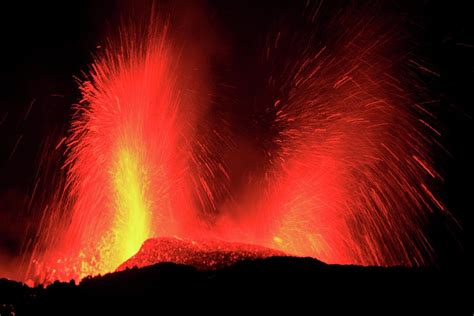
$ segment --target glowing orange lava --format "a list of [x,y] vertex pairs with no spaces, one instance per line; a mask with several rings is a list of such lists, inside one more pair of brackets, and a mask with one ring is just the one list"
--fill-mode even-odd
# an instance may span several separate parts
[[[211,125],[203,119],[210,92],[201,86],[197,92],[189,86],[208,79],[202,60],[186,50],[167,22],[154,18],[148,23],[135,23],[124,27],[92,64],[86,80],[81,83],[83,99],[77,107],[70,135],[66,140],[68,181],[64,191],[52,205],[62,213],[57,226],[44,228],[44,250],[38,251],[35,268],[31,268],[28,276],[38,283],[81,278],[113,271],[136,253],[149,238],[178,236],[187,240],[210,240],[202,244],[217,248],[229,241],[248,245],[230,249],[232,253],[247,249],[260,253],[253,245],[277,249],[274,253],[316,257],[325,262],[372,265],[419,265],[429,260],[430,246],[422,227],[426,213],[443,207],[430,190],[429,179],[440,177],[433,168],[430,152],[433,128],[421,119],[428,111],[414,101],[405,86],[392,75],[394,66],[387,46],[393,33],[375,31],[389,26],[384,21],[355,18],[348,14],[339,16],[328,26],[335,34],[324,43],[315,36],[298,38],[297,32],[276,32],[268,36],[262,53],[266,79],[261,95],[271,95],[251,117],[264,117],[267,123],[255,122],[270,136],[257,146],[267,162],[260,172],[249,172],[242,190],[234,193],[230,184],[233,173],[221,151],[231,152],[234,157],[241,155],[233,134],[216,118]],[[354,20],[351,30],[337,28],[338,23]],[[173,261],[198,264],[195,258],[181,257]]]

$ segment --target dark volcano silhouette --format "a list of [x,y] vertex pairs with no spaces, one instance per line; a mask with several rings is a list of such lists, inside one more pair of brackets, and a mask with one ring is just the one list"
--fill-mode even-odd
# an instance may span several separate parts
[[56,314],[65,315],[162,314],[171,309],[175,311],[190,310],[194,314],[216,310],[220,312],[244,308],[242,312],[255,311],[255,307],[264,308],[266,315],[272,311],[280,313],[281,306],[290,306],[294,312],[303,309],[315,312],[331,310],[330,314],[338,314],[343,310],[350,313],[371,311],[381,315],[397,309],[402,314],[411,313],[419,310],[425,314],[429,312],[446,311],[451,316],[462,310],[465,314],[472,314],[472,295],[471,280],[466,271],[444,271],[432,268],[372,267],[329,265],[315,259],[286,256],[281,252],[258,246],[217,241],[192,241],[173,238],[159,238],[146,241],[138,253],[120,266],[116,272],[101,276],[84,278],[77,286],[73,281],[67,283],[55,282],[45,288],[41,286],[30,288],[22,283],[0,279],[0,315],[47,315]]

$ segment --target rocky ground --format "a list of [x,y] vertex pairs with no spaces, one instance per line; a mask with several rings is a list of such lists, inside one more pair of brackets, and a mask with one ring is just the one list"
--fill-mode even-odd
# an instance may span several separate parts
[[380,315],[396,313],[402,315],[415,313],[456,315],[461,314],[472,315],[473,309],[471,279],[462,271],[443,272],[439,270],[328,265],[311,258],[277,257],[243,260],[228,266],[212,270],[203,271],[191,266],[168,263],[161,263],[141,268],[133,268],[97,277],[84,279],[80,284],[58,282],[46,287],[30,288],[20,283],[4,279],[0,280],[0,315],[19,315],[78,314],[82,315],[97,314],[168,314],[171,307],[174,314],[187,309],[194,314],[215,310],[222,314],[240,311],[246,314],[262,310],[266,314],[274,312],[280,314],[288,308],[291,314],[298,314],[303,310],[313,314],[325,314],[354,313],[372,311]]

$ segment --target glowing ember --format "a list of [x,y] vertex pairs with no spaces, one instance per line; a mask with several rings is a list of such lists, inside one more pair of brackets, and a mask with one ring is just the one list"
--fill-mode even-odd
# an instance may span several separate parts
[[260,246],[214,240],[195,241],[189,240],[183,240],[175,238],[158,238],[146,240],[138,253],[118,267],[117,271],[121,271],[128,268],[141,267],[163,262],[171,262],[181,264],[191,265],[200,270],[209,270],[221,268],[231,265],[239,261],[265,258],[275,256],[286,256],[285,253]]
[[[293,255],[312,256],[329,263],[346,263],[370,265],[419,265],[430,261],[430,245],[422,228],[427,213],[444,208],[431,191],[430,184],[440,176],[433,167],[431,149],[435,140],[429,110],[415,99],[412,92],[422,93],[414,78],[403,85],[395,69],[401,57],[388,47],[397,31],[382,19],[365,19],[362,11],[339,14],[326,26],[333,36],[323,41],[313,34],[314,16],[319,6],[306,17],[311,32],[300,35],[290,29],[269,34],[262,51],[262,87],[248,116],[252,117],[255,145],[248,145],[250,154],[238,146],[241,135],[233,135],[226,120],[206,118],[209,90],[195,83],[207,80],[204,60],[183,52],[181,43],[170,35],[168,23],[157,23],[154,18],[146,27],[139,23],[125,28],[92,65],[88,80],[81,84],[83,99],[72,124],[72,134],[66,139],[68,180],[64,193],[58,196],[48,223],[57,220],[61,225],[44,224],[40,245],[47,250],[37,252],[36,266],[28,275],[37,282],[82,278],[86,275],[104,273],[131,266],[170,261],[209,268],[228,264],[244,258],[256,258],[283,254],[266,246]],[[223,153],[254,157],[261,167],[248,166],[236,171]],[[230,184],[239,172],[246,177],[238,189]],[[230,240],[241,244],[189,240]],[[185,239],[148,239],[165,236],[178,236]],[[138,251],[146,239],[139,253],[123,263]]]

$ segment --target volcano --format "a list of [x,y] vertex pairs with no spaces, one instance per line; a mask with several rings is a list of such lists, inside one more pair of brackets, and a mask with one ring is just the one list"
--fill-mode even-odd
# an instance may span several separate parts
[[141,268],[147,266],[159,263],[168,262],[192,266],[201,271],[214,270],[231,266],[240,261],[260,259],[277,256],[281,257],[288,256],[284,252],[260,246],[248,244],[229,242],[218,240],[194,240],[182,239],[174,237],[163,237],[161,238],[152,238],[145,241],[137,253],[118,267],[116,271],[121,271],[135,267]]

